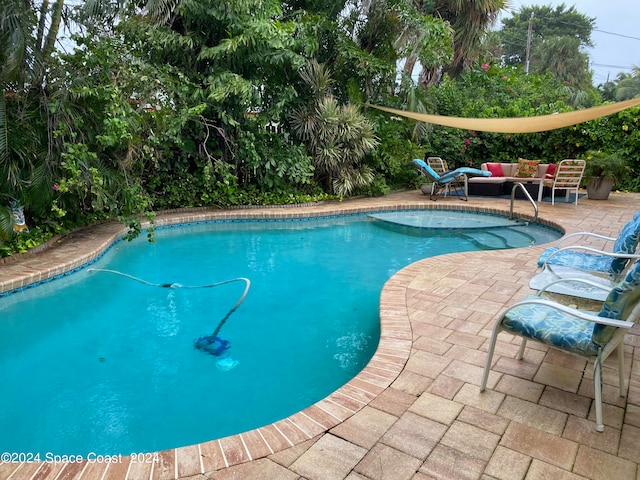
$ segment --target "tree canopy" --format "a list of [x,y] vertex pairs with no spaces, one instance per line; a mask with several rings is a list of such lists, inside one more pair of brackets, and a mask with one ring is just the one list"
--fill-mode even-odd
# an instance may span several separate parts
[[610,100],[621,101],[638,97],[640,97],[640,67],[635,65],[631,72],[621,72],[613,82],[609,82],[603,86],[604,93],[603,96]]
[[519,66],[531,73],[543,73],[550,71],[563,81],[573,86],[587,89],[591,84],[591,76],[588,63],[588,56],[583,49],[592,46],[591,36],[596,20],[578,12],[574,6],[568,8],[564,3],[554,7],[550,6],[524,6],[511,17],[503,18],[500,32],[503,50],[503,60],[506,64]]

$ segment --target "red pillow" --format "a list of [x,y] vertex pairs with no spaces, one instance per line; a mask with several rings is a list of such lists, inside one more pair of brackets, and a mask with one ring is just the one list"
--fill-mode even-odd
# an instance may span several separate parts
[[504,177],[504,175],[501,164],[499,163],[486,163],[486,167],[489,172],[490,172],[492,177]]
[[553,164],[549,164],[546,173],[546,178],[554,178],[557,166],[558,165],[551,163]]

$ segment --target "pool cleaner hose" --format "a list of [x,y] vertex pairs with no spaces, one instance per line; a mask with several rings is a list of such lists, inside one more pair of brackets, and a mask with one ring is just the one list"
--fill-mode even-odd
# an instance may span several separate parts
[[230,342],[217,336],[228,319],[240,306],[246,297],[250,287],[250,280],[242,277],[204,285],[191,286],[187,286],[176,283],[153,283],[116,270],[93,268],[87,270],[92,271],[108,273],[119,275],[149,286],[164,288],[174,288],[191,289],[210,288],[241,281],[245,283],[245,287],[243,292],[235,304],[220,321],[211,335],[202,336],[195,340],[194,344],[195,348],[219,357],[230,347]]

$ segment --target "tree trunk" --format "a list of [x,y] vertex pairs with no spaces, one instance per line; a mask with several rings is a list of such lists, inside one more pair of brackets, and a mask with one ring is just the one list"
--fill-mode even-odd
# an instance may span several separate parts
[[42,54],[43,60],[49,59],[54,49],[58,34],[61,21],[63,7],[64,5],[64,0],[57,0],[52,11],[51,24],[43,47]]
[[416,57],[412,55],[406,58],[403,70],[407,77],[411,78],[414,70],[417,59]]
[[[45,74],[48,61],[54,50],[61,22],[64,0],[57,0],[51,10],[51,23],[48,31],[45,37],[43,17],[40,18],[38,32],[38,41],[44,37],[44,45],[37,45],[36,48],[40,49],[36,54],[36,61],[34,67],[35,72],[34,75],[33,88],[43,88]],[[40,15],[47,15],[48,7],[48,0],[45,0],[40,11]]]
[[41,51],[43,47],[43,43],[44,35],[47,13],[49,9],[49,0],[43,0],[40,9],[39,13],[40,17],[38,25],[36,44],[36,48]]

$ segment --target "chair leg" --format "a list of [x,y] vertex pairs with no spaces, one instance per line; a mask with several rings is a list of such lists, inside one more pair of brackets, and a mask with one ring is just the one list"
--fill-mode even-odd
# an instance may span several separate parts
[[626,388],[626,380],[624,364],[624,343],[620,343],[618,346],[618,364],[619,376],[620,396],[623,397],[625,396]]
[[489,346],[488,348],[484,371],[480,387],[480,392],[483,392],[486,388],[488,377],[491,369],[491,365],[497,339],[498,334],[501,330],[500,325],[500,320],[494,326],[489,342]]
[[517,354],[516,357],[517,360],[522,360],[524,356],[525,348],[526,348],[527,340],[524,336],[522,339],[522,342]]
[[596,358],[594,365],[594,375],[593,379],[594,387],[594,401],[595,405],[596,425],[596,431],[600,432],[604,432],[604,427],[602,417],[602,389],[601,366],[601,362],[600,358]]
[[430,196],[430,200],[435,201],[437,200],[437,193],[439,192],[439,188],[435,181],[432,184],[432,186]]

